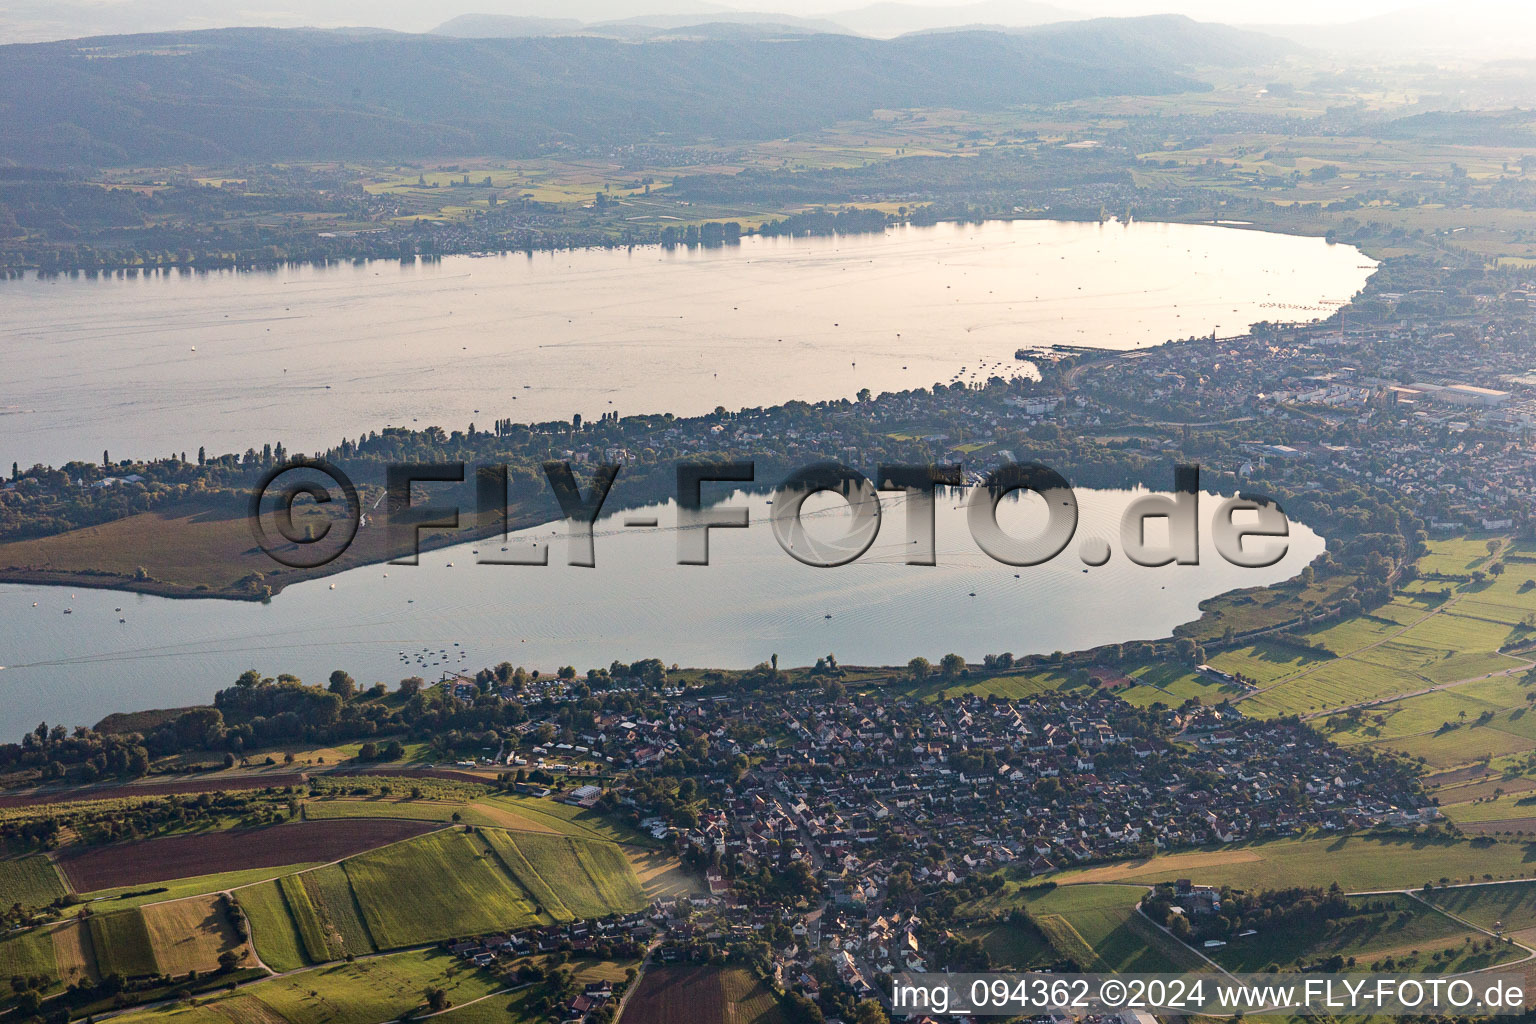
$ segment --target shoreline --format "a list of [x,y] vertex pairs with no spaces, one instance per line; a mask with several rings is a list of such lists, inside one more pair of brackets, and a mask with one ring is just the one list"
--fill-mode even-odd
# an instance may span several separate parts
[[[670,246],[660,241],[630,242],[616,240],[611,244],[592,244],[529,249],[517,247],[417,253],[398,257],[366,256],[338,256],[320,260],[292,259],[216,265],[201,264],[197,261],[115,266],[95,266],[46,271],[36,266],[13,268],[11,274],[0,274],[0,289],[6,281],[50,281],[65,278],[94,280],[101,277],[153,276],[157,273],[230,274],[267,273],[289,267],[316,268],[421,262],[439,262],[452,258],[485,259],[521,253],[555,255],[590,252],[657,250],[720,251],[740,248],[740,242],[709,245],[677,243]],[[1224,221],[1199,217],[1069,217],[1059,213],[1037,216],[1026,213],[995,215],[976,221],[948,218],[920,224],[907,220],[891,222],[879,231],[809,232],[803,234],[763,235],[756,228],[742,233],[740,239],[782,239],[786,240],[856,238],[887,234],[897,229],[924,229],[948,226],[978,226],[993,223],[1037,222],[1069,224],[1131,225],[1154,224],[1206,227],[1319,239],[1331,232],[1307,230],[1310,225],[1288,224],[1279,220]],[[1378,263],[1384,257],[1372,254],[1360,244],[1338,239],[1328,244],[1351,245]]]

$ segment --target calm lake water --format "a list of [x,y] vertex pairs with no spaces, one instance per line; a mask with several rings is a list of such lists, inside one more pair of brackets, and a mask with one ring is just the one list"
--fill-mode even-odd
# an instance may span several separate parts
[[[1014,568],[993,561],[972,542],[958,498],[936,502],[937,566],[906,566],[905,511],[899,496],[882,495],[883,522],[875,545],[854,564],[820,570],[797,563],[774,540],[766,497],[738,494],[729,501],[751,508],[750,528],[711,531],[710,566],[679,566],[670,504],[621,514],[596,524],[596,568],[567,566],[563,526],[522,531],[506,541],[512,550],[551,539],[549,567],[478,566],[473,551],[499,558],[502,544],[486,541],[423,554],[419,566],[375,566],[288,588],[269,604],[178,600],[65,588],[0,586],[0,736],[13,737],[40,721],[91,724],[110,711],[204,702],[248,667],[320,682],[338,667],[369,683],[419,675],[435,681],[445,669],[475,669],[504,660],[548,672],[569,663],[580,669],[652,656],[690,666],[748,667],[778,654],[785,665],[807,664],[830,652],[847,664],[889,664],[956,651],[972,659],[1005,650],[1023,654],[1166,636],[1175,625],[1196,617],[1200,600],[1237,587],[1262,585],[1291,577],[1325,548],[1322,537],[1294,522],[1286,558],[1268,569],[1239,568],[1222,561],[1210,543],[1210,520],[1219,499],[1201,496],[1201,565],[1141,568],[1117,553],[1106,566],[1084,570],[1078,546],[1087,537],[1118,543],[1120,515],[1135,491],[1081,491],[1077,537],[1057,559],[1038,567]],[[843,537],[849,520],[841,499],[808,500],[806,521],[814,538]],[[1038,498],[1003,502],[999,523],[1020,538],[1037,533],[1043,520]],[[657,514],[656,529],[623,528],[622,518]]]
[[[702,411],[1023,374],[1015,349],[1067,343],[1128,349],[1215,330],[1232,334],[1259,320],[1319,317],[1358,291],[1374,265],[1354,249],[1310,239],[1207,226],[1021,221],[895,229],[882,235],[809,239],[749,239],[732,249],[599,251],[135,278],[26,280],[1,283],[0,464],[196,451],[237,451],[271,442],[312,451],[385,424],[456,427],[506,416],[527,422],[606,412]],[[162,599],[97,591],[0,585],[0,738],[39,722],[92,723],[110,711],[202,702],[248,667],[319,681],[337,667],[368,683],[510,661],[545,670],[651,657],[694,666],[747,667],[772,656],[799,665],[831,652],[847,663],[901,663],[915,655],[1029,653],[1164,636],[1217,592],[1289,578],[1322,549],[1323,540],[1296,523],[1288,557],[1270,570],[1232,568],[1207,551],[1201,567],[1139,568],[1120,556],[1085,573],[1074,545],[1051,565],[1015,571],[982,555],[954,507],[940,502],[938,567],[904,566],[901,513],[893,506],[875,548],[850,567],[813,570],[780,551],[766,522],[766,498],[752,498],[755,528],[715,534],[713,567],[677,567],[668,507],[657,530],[612,529],[598,540],[597,569],[475,566],[471,545],[423,557],[422,567],[372,567],[288,589],[268,605]],[[1111,539],[1128,492],[1085,493],[1079,536]],[[1006,506],[1027,519],[1028,501]]]
[[1360,289],[1374,264],[1355,249],[1318,240],[1213,226],[1016,221],[892,229],[885,234],[831,238],[747,238],[736,248],[570,252],[238,272],[0,281],[0,353],[6,372],[0,395],[0,465],[121,457],[235,451],[281,441],[292,451],[315,451],[386,425],[462,427],[503,417],[528,422],[617,411],[690,413],[838,397],[1027,372],[1013,356],[1019,347],[1077,344],[1127,349],[1208,332],[1236,333],[1255,321],[1323,316]]

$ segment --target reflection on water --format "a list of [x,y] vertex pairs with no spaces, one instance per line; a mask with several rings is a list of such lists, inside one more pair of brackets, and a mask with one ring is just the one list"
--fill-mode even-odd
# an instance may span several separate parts
[[740,247],[710,250],[638,249],[284,268],[267,272],[156,275],[131,278],[22,280],[0,283],[6,329],[0,337],[7,378],[0,399],[0,465],[121,457],[236,451],[281,441],[290,451],[316,451],[384,425],[457,428],[506,417],[525,422],[647,412],[685,413],[838,397],[1023,373],[1016,349],[1063,343],[1128,349],[1208,332],[1236,333],[1255,321],[1324,316],[1363,285],[1372,263],[1356,250],[1315,239],[1207,226],[1019,221],[898,228],[881,235],[828,238],[747,238]]
[[[889,664],[956,651],[972,659],[1006,650],[1023,654],[1166,636],[1175,625],[1198,616],[1198,602],[1223,591],[1287,579],[1324,549],[1322,537],[1294,522],[1287,557],[1271,569],[1243,569],[1222,562],[1211,544],[1209,522],[1219,499],[1201,496],[1201,566],[1138,567],[1118,553],[1103,567],[1087,569],[1077,557],[1081,540],[1096,537],[1118,545],[1120,515],[1135,491],[1080,491],[1080,524],[1074,542],[1051,564],[1017,569],[990,560],[971,541],[958,499],[937,502],[937,567],[907,566],[905,509],[895,495],[880,496],[886,510],[876,544],[857,562],[831,570],[807,567],[780,550],[768,522],[768,498],[738,494],[729,502],[751,506],[751,528],[711,532],[711,566],[678,566],[674,508],[668,505],[607,517],[596,525],[596,568],[567,567],[563,526],[523,531],[506,540],[509,548],[551,539],[549,567],[477,566],[475,555],[500,556],[500,542],[484,541],[421,555],[421,566],[375,566],[292,587],[267,605],[213,601],[179,601],[110,592],[0,585],[0,691],[0,737],[13,737],[39,722],[93,723],[107,712],[203,702],[247,668],[294,673],[313,683],[341,667],[368,684],[508,661],[546,671],[571,663],[580,669],[646,657],[693,666],[747,667],[777,654],[785,665],[807,664],[830,652],[846,664]],[[825,498],[807,503],[812,534],[835,538],[846,526],[846,512]],[[1038,508],[1006,501],[999,523],[1021,537],[1038,525]],[[625,529],[623,518],[655,513],[660,523],[655,529]]]

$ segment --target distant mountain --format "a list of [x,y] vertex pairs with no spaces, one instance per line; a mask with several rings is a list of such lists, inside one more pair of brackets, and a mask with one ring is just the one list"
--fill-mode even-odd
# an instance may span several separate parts
[[1479,57],[1529,57],[1536,52],[1536,5],[1527,0],[1451,0],[1341,24],[1315,25],[1256,25],[1254,29],[1292,40],[1311,48],[1393,56],[1422,55],[1461,55]]
[[776,138],[867,114],[874,108],[945,107],[979,110],[1100,95],[1155,94],[1206,89],[1185,70],[1226,57],[1236,44],[1251,57],[1264,50],[1247,35],[1177,17],[1090,22],[1018,34],[954,33],[884,41],[818,33],[786,39],[631,43],[588,37],[482,39],[258,29],[158,34],[0,47],[0,162],[93,166],[538,153],[552,146],[631,143],[654,138],[728,140]]
[[461,15],[431,30],[431,34],[467,38],[523,38],[543,36],[586,35],[635,41],[669,38],[721,39],[800,35],[821,32],[849,34],[847,29],[829,21],[799,18],[790,15],[731,11],[705,13],[644,15],[620,20],[589,22],[566,18],[540,18],[482,14]]
[[1103,18],[1045,25],[1016,32],[1021,36],[1049,44],[1054,52],[1086,61],[1129,62],[1138,66],[1180,67],[1238,67],[1267,64],[1299,50],[1298,44],[1269,34],[1217,24],[1197,22],[1180,15],[1155,15],[1135,18]]
[[618,26],[642,26],[660,29],[691,29],[706,25],[725,25],[732,24],[767,27],[777,30],[790,29],[802,32],[816,32],[838,34],[852,34],[847,27],[830,20],[798,17],[780,13],[732,11],[711,14],[707,16],[684,14],[660,15],[642,15],[615,21],[595,23],[592,27],[603,28]]
[[826,18],[857,33],[878,38],[887,38],[928,31],[983,26],[1001,28],[1018,28],[1079,19],[1082,15],[1050,4],[1023,0],[988,0],[955,6],[934,6],[887,1],[833,13]]
[[762,40],[785,39],[814,34],[821,34],[821,30],[809,28],[802,25],[770,22],[713,22],[689,23],[670,28],[647,25],[642,22],[614,22],[593,24],[584,30],[584,34],[631,41],[649,41]]
[[482,12],[495,16],[552,20],[572,20],[584,23],[622,20],[643,14],[686,15],[695,24],[715,20],[715,16],[729,16],[734,9],[710,0],[439,0],[427,5],[415,0],[304,0],[294,3],[229,3],[222,0],[3,0],[0,4],[0,43],[45,41],[94,36],[235,27],[324,28],[363,25],[417,34],[458,15]]
[[530,17],[484,14],[464,14],[451,19],[432,29],[430,34],[460,38],[520,38],[574,34],[583,29],[586,23],[575,19]]

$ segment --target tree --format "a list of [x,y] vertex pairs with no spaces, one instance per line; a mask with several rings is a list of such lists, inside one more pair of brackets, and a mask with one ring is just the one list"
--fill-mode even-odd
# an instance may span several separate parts
[[879,1003],[871,999],[866,999],[856,1005],[854,1017],[855,1024],[889,1024],[889,1019],[884,1010]]
[[920,682],[928,678],[932,671],[931,663],[925,658],[920,655],[911,659],[907,665],[908,673],[912,680]]
[[229,973],[235,969],[239,961],[238,955],[232,950],[226,950],[218,956],[217,961],[220,973]]
[[352,699],[356,692],[355,680],[345,671],[339,669],[330,673],[328,690],[344,700]]
[[817,1005],[806,996],[798,992],[787,993],[784,1000],[785,1017],[789,1024],[822,1024],[825,1018]]
[[940,665],[941,674],[947,679],[952,679],[958,677],[966,667],[966,661],[962,656],[956,653],[945,654],[941,660]]
[[451,1004],[446,990],[438,986],[430,986],[425,991],[426,1002],[430,1010],[435,1013],[448,1009]]

